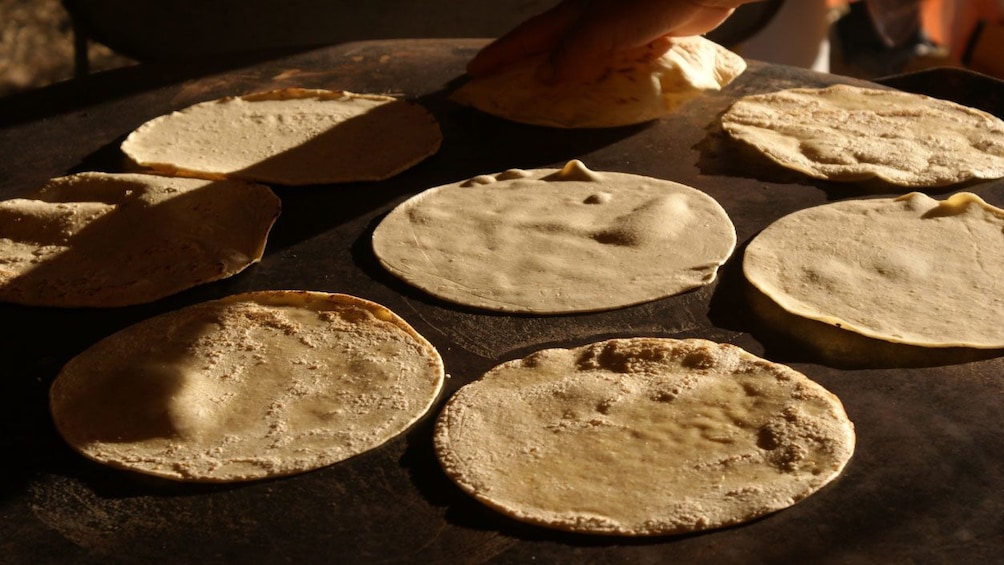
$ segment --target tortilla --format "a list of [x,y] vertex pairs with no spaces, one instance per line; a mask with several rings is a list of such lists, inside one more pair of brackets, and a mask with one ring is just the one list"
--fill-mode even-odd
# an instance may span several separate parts
[[147,303],[204,283],[233,276],[261,259],[269,232],[280,211],[280,201],[268,187],[239,181],[214,181],[172,178],[145,174],[116,174],[91,172],[52,179],[38,191],[23,198],[0,201],[0,297],[2,301],[28,305],[66,307],[108,307]]
[[102,464],[179,481],[210,482],[245,481],[289,475],[333,464],[377,447],[400,434],[426,413],[443,387],[444,368],[437,350],[396,314],[375,303],[345,295],[298,291],[263,291],[237,295],[191,306],[141,322],[102,340],[68,362],[53,384],[50,393],[52,417],[60,434],[76,451]]
[[123,152],[140,165],[169,174],[213,179],[234,178],[284,185],[300,185],[384,180],[406,170],[438,151],[442,137],[437,121],[427,110],[416,104],[387,96],[323,90],[290,88],[242,96],[232,96],[197,104],[146,122],[129,135],[121,146]]
[[672,38],[672,47],[663,55],[654,59],[645,57],[615,61],[603,75],[594,80],[546,83],[537,78],[537,70],[545,61],[546,55],[531,57],[510,66],[495,74],[470,80],[453,93],[452,99],[460,103],[508,120],[536,125],[564,128],[593,128],[623,126],[654,120],[672,114],[683,104],[710,91],[721,90],[747,69],[742,57],[701,36]]
[[820,321],[876,339],[925,347],[965,347],[987,349],[1004,347],[1004,262],[1004,210],[991,206],[974,194],[962,192],[940,202],[917,192],[894,198],[842,201],[795,212],[771,224],[751,241],[745,252],[743,268],[747,280],[784,309],[801,317]]
[[759,358],[735,346],[696,339],[632,338],[611,340],[571,349],[549,349],[494,367],[480,379],[461,388],[448,402],[436,422],[434,446],[445,472],[467,494],[510,517],[541,526],[582,533],[633,536],[682,534],[737,524],[786,508],[818,491],[840,474],[855,448],[854,428],[837,397],[795,370]]
[[912,93],[839,85],[819,89],[801,88],[745,97],[737,101],[722,117],[723,128],[728,134],[752,147],[779,165],[819,179],[850,182],[876,178],[894,185],[909,187],[934,187],[951,185],[974,179],[1004,178],[1004,122],[991,114],[951,102]]
[[707,194],[678,183],[624,173],[590,171],[580,161],[571,161],[562,169],[511,170],[425,190],[396,207],[377,226],[372,236],[373,250],[383,266],[394,275],[436,297],[462,305],[495,311],[546,314],[608,310],[659,299],[709,284],[715,279],[718,267],[732,254],[736,241],[735,228],[722,207]]

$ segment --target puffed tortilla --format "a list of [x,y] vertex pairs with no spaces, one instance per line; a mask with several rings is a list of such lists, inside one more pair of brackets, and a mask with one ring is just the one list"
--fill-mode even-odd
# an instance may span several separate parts
[[263,291],[241,294],[188,307],[152,318],[105,338],[71,360],[61,371],[50,390],[51,410],[57,430],[72,448],[98,463],[178,481],[207,482],[235,482],[290,475],[329,465],[373,449],[402,433],[427,412],[439,394],[444,380],[443,362],[435,348],[402,319],[381,305],[347,295],[300,291]]
[[562,169],[511,170],[425,190],[396,207],[377,225],[372,237],[373,250],[383,266],[394,275],[436,297],[462,305],[494,311],[545,314],[597,311],[623,307],[671,296],[712,283],[720,265],[732,254],[736,243],[735,229],[725,210],[714,199],[699,190],[669,181],[625,173],[591,171],[578,161],[571,161]]
[[467,494],[507,516],[536,525],[582,533],[630,536],[682,534],[739,524],[788,507],[818,491],[841,473],[854,451],[855,431],[838,397],[794,369],[763,360],[737,347],[698,339],[631,338],[605,341],[571,349],[547,349],[495,367],[478,380],[461,388],[448,402],[437,419],[433,445],[446,474]]
[[214,179],[233,178],[284,185],[324,184],[383,180],[402,172],[437,152],[443,139],[437,120],[419,104],[389,96],[314,89],[289,88],[241,96],[230,96],[197,104],[148,121],[131,133],[121,145],[123,152],[140,165],[168,174]]
[[596,80],[545,83],[537,77],[537,69],[544,61],[544,55],[529,58],[514,64],[495,74],[470,80],[453,93],[452,99],[460,103],[508,120],[536,125],[564,128],[592,128],[625,126],[654,120],[674,113],[682,104],[707,92],[721,90],[747,69],[742,57],[701,36],[673,38],[671,47],[664,55],[654,59],[643,57],[614,62],[608,70]]
[[722,116],[722,126],[728,134],[752,147],[779,165],[819,179],[850,182],[876,178],[894,185],[909,187],[935,187],[951,185],[975,179],[1004,178],[1004,121],[988,113],[948,101],[905,92],[834,84],[826,88],[798,88],[741,98]]
[[124,306],[150,302],[198,285],[233,276],[261,259],[270,230],[280,212],[280,201],[267,186],[239,181],[215,181],[175,178],[144,174],[121,174],[90,172],[52,179],[32,194],[0,202],[0,300],[24,305],[66,307],[101,307]]
[[1004,210],[991,206],[973,193],[959,192],[941,202],[918,192],[891,198],[840,201],[796,212],[774,222],[753,239],[744,253],[743,270],[749,282],[788,312],[880,340],[926,347],[963,347],[987,349],[1004,348],[1004,215]]

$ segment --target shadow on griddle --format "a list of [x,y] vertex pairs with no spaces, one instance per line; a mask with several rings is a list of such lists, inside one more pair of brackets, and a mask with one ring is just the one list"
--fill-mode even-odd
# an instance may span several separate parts
[[[405,172],[384,181],[374,182],[351,182],[323,185],[284,186],[271,183],[256,183],[268,185],[281,201],[282,210],[268,235],[266,255],[273,254],[372,211],[405,194],[415,191],[412,178]],[[126,136],[124,135],[86,156],[66,174],[94,171],[122,173],[163,174],[136,164],[121,151],[120,145]],[[420,174],[425,161],[412,167]]]
[[272,187],[282,200],[283,211],[270,237],[269,251],[290,247],[339,225],[374,212],[394,202],[431,188],[464,180],[481,174],[492,174],[515,168],[558,167],[570,160],[633,135],[651,124],[617,128],[568,130],[525,125],[505,120],[461,106],[449,100],[449,90],[443,89],[414,100],[433,114],[439,123],[444,140],[438,152],[409,169],[383,181],[294,187]]
[[529,125],[501,118],[460,104],[449,98],[460,78],[445,88],[418,98],[417,102],[429,110],[439,120],[444,140],[440,153],[444,163],[443,174],[433,186],[462,180],[483,174],[492,174],[515,168],[560,167],[569,160],[575,159],[633,136],[655,125],[654,121],[618,127],[596,128],[563,128]]
[[389,211],[379,215],[369,222],[351,246],[351,254],[354,265],[366,273],[368,277],[378,283],[391,289],[394,293],[414,302],[430,306],[441,307],[448,307],[468,314],[493,315],[490,312],[447,302],[428,293],[410,284],[395,276],[382,266],[377,258],[373,249],[372,238],[375,229],[387,215]]
[[0,501],[12,493],[19,493],[34,477],[48,473],[73,474],[79,463],[97,466],[72,452],[56,431],[49,410],[49,387],[65,363],[100,339],[128,326],[166,310],[171,310],[226,293],[231,282],[225,280],[200,286],[157,301],[139,305],[111,308],[58,308],[0,303],[0,317],[8,327],[14,328],[0,345],[0,355],[6,362],[0,382],[0,397],[3,416],[0,420],[0,449],[18,464],[9,466],[4,481],[0,481]]
[[[409,196],[430,188],[485,174],[492,174],[513,168],[559,167],[568,161],[634,135],[653,124],[649,123],[613,128],[567,129],[532,126],[501,119],[470,108],[463,107],[448,98],[452,90],[447,88],[413,100],[431,112],[438,122],[443,135],[443,142],[438,152],[404,171],[384,180],[296,186],[284,186],[266,182],[282,200],[282,212],[270,233],[266,253],[271,254],[311,238],[354,219],[373,212],[405,196]],[[121,143],[130,132],[122,132],[121,136],[81,159],[68,173],[91,171],[122,172],[151,172],[131,161],[120,149]]]
[[[747,281],[743,274],[741,261],[730,261],[720,271],[720,280],[709,306],[709,317],[715,326],[749,333],[764,346],[766,358],[783,363],[817,363],[839,369],[917,368],[943,366],[985,360],[1004,355],[1003,349],[979,349],[959,347],[933,348],[894,343],[871,338],[822,322],[805,318],[789,313]],[[742,258],[746,245],[736,251],[735,257]]]
[[754,179],[763,182],[777,184],[815,184],[819,181],[803,174],[780,166],[749,145],[734,139],[725,132],[721,124],[722,112],[706,126],[706,134],[694,147],[698,152],[697,166],[701,174]]
[[[74,463],[72,478],[80,482],[102,499],[124,499],[147,496],[168,497],[184,497],[210,494],[234,490],[246,486],[249,482],[201,482],[179,481],[111,467],[85,459],[81,462]],[[279,481],[282,477],[254,480],[255,484]]]
[[86,156],[71,169],[66,174],[72,174],[95,171],[114,172],[145,172],[143,169],[125,155],[120,148],[128,133],[126,133],[99,148]]
[[1000,118],[1004,118],[1004,80],[986,75],[961,67],[936,67],[913,72],[876,78],[877,83],[901,90],[943,99],[991,113]]

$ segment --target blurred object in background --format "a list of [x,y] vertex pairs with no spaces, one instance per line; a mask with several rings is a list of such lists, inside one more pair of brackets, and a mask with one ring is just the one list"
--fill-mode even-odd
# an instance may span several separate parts
[[839,61],[834,61],[834,71],[844,75],[878,77],[902,73],[915,64],[917,59],[935,53],[938,59],[944,58],[944,50],[938,50],[923,33],[921,18],[921,0],[862,0],[844,4],[841,15],[835,22],[832,32],[832,39],[839,47]]
[[1004,79],[1004,0],[830,0],[831,7],[840,12],[831,34],[833,42],[840,45],[833,50],[837,55],[833,62],[834,72],[855,76],[874,77],[913,71],[939,66],[961,66]]
[[754,36],[744,41],[734,48],[743,56],[751,59],[807,68],[822,72],[830,72],[831,48],[829,38],[828,0],[786,0],[767,25]]
[[[954,59],[962,63],[967,49],[983,28],[1004,26],[1004,0],[923,0],[922,15],[923,27],[933,42],[946,47]],[[997,54],[1004,54],[1004,51],[998,51]]]
[[756,34],[731,47],[747,58],[863,78],[875,78],[941,66],[964,66],[979,72],[1004,78],[1004,0],[785,0]]
[[981,20],[973,32],[962,57],[963,63],[974,70],[1000,78],[1004,78],[1004,20],[991,21]]
[[87,0],[61,0],[71,16],[77,37],[102,43],[121,53],[145,62],[171,60],[233,53],[264,52],[315,47],[353,41],[400,38],[438,38],[497,37],[534,15],[552,7],[559,0],[493,0],[489,2],[466,2],[462,0],[368,0],[361,2],[329,0]]
[[891,49],[918,43],[921,39],[921,1],[915,0],[868,0],[863,4],[872,24],[873,30],[883,44]]
[[50,81],[51,76],[68,76],[72,69],[72,43],[69,22],[58,0],[0,0],[0,95]]
[[[74,61],[74,48],[71,21],[59,0],[0,0],[0,96],[64,80],[73,77]],[[93,70],[101,70],[131,64],[132,60],[115,53],[104,45],[92,44],[87,47],[87,53]]]
[[[151,60],[252,48],[329,43],[370,38],[411,37],[495,37],[528,17],[553,5],[557,0],[497,0],[492,3],[466,3],[455,0],[404,2],[397,0],[372,0],[362,3],[342,3],[332,0],[177,0],[165,3],[148,0],[0,0],[0,96],[68,79],[76,74],[99,71]],[[1004,79],[1004,0],[769,0],[743,6],[732,21],[710,35],[748,58],[864,78],[873,78],[939,66],[961,66]],[[72,19],[63,4],[75,13]]]
[[925,0],[924,15],[925,28],[936,43],[947,46],[954,60],[974,70],[1004,79],[1004,0]]

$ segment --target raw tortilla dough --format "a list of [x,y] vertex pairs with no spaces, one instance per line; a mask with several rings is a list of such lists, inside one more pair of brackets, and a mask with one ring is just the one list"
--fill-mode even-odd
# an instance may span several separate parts
[[841,201],[796,212],[773,223],[751,241],[745,252],[743,270],[749,281],[784,309],[802,317],[818,320],[870,337],[892,342],[930,347],[966,347],[992,349],[1004,346],[1004,210],[991,206],[975,195],[962,191],[941,202],[916,192],[894,198]]
[[438,395],[444,380],[443,362],[435,348],[399,317],[378,304],[345,295],[298,291],[261,291],[195,305],[141,322],[101,341],[68,362],[51,387],[51,410],[58,431],[73,448],[99,463],[181,481],[222,482],[243,481],[294,474],[338,462],[378,446],[398,435],[426,413]]
[[500,512],[526,522],[574,532],[638,536],[688,533],[741,523],[790,506],[819,490],[841,472],[854,450],[855,430],[837,397],[795,370],[760,359],[735,346],[695,339],[633,338],[605,341],[573,349],[549,349],[495,367],[477,381],[461,388],[449,401],[436,422],[434,445],[445,472],[468,494]]
[[32,195],[0,202],[0,300],[27,305],[67,307],[103,307],[131,305],[150,302],[197,285],[232,276],[261,259],[269,232],[280,211],[280,201],[268,187],[241,181],[212,181],[137,174],[82,173],[53,179]]
[[672,114],[680,105],[709,91],[720,90],[746,70],[746,63],[741,57],[701,36],[674,38],[671,48],[662,56],[654,59],[642,58],[614,62],[599,79],[579,82],[569,80],[547,85],[536,77],[537,68],[544,62],[544,56],[533,57],[515,64],[494,75],[472,79],[453,94],[453,100],[508,120],[537,125],[568,128],[586,128],[624,126],[653,120]]
[[580,161],[571,161],[562,169],[512,170],[426,190],[396,207],[374,230],[373,245],[376,256],[391,273],[434,296],[459,304],[496,311],[547,314],[608,310],[671,296],[713,282],[719,266],[732,254],[736,241],[735,228],[722,207],[707,194],[678,183],[623,173],[589,171]]
[[778,164],[816,178],[837,181],[856,181],[877,178],[892,184],[908,187],[930,187],[951,185],[973,179],[990,179],[1004,176],[1004,122],[991,114],[940,99],[892,90],[869,89],[845,85],[836,85],[821,89],[801,88],[745,97],[736,102],[722,117],[723,129],[733,137],[748,144]]
[[442,138],[437,120],[420,105],[386,96],[311,89],[284,89],[243,96],[232,96],[202,103],[150,120],[131,133],[122,144],[122,151],[139,164],[169,174],[215,179],[236,178],[285,185],[299,185],[383,180],[404,171],[438,151]]

